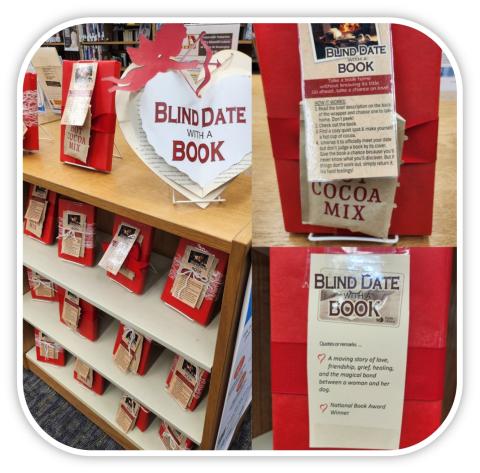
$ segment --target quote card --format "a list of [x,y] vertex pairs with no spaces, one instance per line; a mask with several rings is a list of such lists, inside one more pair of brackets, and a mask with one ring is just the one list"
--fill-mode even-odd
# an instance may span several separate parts
[[310,264],[307,355],[310,448],[320,448],[395,449],[399,447],[403,408],[409,319],[409,254],[312,254]]
[[330,23],[326,24],[299,24],[299,43],[302,72],[302,87],[305,111],[306,149],[308,182],[340,179],[386,177],[397,177],[396,119],[390,25],[370,23]]

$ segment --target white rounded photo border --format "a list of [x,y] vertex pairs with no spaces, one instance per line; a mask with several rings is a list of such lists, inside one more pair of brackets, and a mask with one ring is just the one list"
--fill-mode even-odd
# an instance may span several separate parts
[[[39,426],[28,409],[23,390],[23,296],[23,272],[18,264],[23,258],[22,228],[23,214],[21,206],[17,205],[17,393],[23,412],[33,429],[49,444],[67,453],[83,456],[167,456],[202,457],[206,456],[311,457],[382,457],[403,456],[425,448],[442,435],[452,422],[459,408],[463,390],[463,223],[463,195],[458,189],[463,189],[463,83],[458,64],[451,50],[439,36],[420,24],[399,17],[375,17],[362,16],[348,18],[352,22],[395,23],[414,28],[428,36],[440,47],[447,57],[454,71],[457,91],[457,252],[457,286],[459,296],[457,302],[457,383],[455,399],[449,413],[439,428],[430,436],[417,444],[403,449],[393,450],[246,450],[204,450],[182,451],[140,450],[110,451],[82,450],[67,446],[54,439]],[[126,22],[145,23],[239,23],[308,23],[339,22],[344,21],[345,17],[168,17],[132,17],[83,17],[61,23],[51,28],[34,43],[26,55],[20,68],[17,83],[17,202],[23,202],[22,178],[23,172],[23,129],[20,117],[23,111],[22,97],[23,77],[34,54],[50,36],[63,29],[85,23],[122,23]]]

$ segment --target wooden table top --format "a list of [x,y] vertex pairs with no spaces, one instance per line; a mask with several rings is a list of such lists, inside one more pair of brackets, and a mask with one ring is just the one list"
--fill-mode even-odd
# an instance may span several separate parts
[[[303,246],[316,244],[309,241],[306,234],[293,234],[285,231],[270,139],[262,84],[260,75],[253,75],[253,110],[254,114],[253,149],[253,245],[257,247],[278,246]],[[433,229],[431,236],[401,237],[398,246],[456,246],[456,94],[452,93],[441,94],[437,162],[436,166]],[[330,242],[321,244],[348,246],[346,242],[337,243]],[[354,247],[359,243],[353,243]]]
[[107,174],[61,163],[59,158],[60,144],[60,126],[58,121],[45,120],[40,131],[40,137],[50,135],[51,141],[42,140],[39,153],[24,154],[23,163],[23,179],[27,182],[40,185],[67,196],[180,236],[229,252],[234,239],[239,239],[241,243],[249,244],[250,239],[248,230],[251,226],[251,173],[247,171],[233,180],[222,194],[227,202],[218,204],[211,204],[208,208],[203,210],[194,204],[176,205],[172,204],[172,190],[140,160],[124,139],[121,130],[117,127],[115,141],[122,158],[114,158],[111,174]]

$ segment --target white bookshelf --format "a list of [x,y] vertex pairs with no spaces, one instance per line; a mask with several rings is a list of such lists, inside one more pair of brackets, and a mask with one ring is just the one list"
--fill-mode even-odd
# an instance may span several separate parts
[[127,438],[140,449],[149,450],[166,450],[160,438],[158,433],[160,421],[157,417],[144,433],[136,428],[126,434],[119,428],[115,421],[115,417],[116,411],[121,399],[122,393],[118,388],[111,384],[108,385],[103,395],[99,395],[82,386],[80,383],[73,378],[73,369],[74,361],[73,357],[69,357],[66,365],[62,367],[36,361],[35,346],[26,353],[27,359],[82,402],[90,407],[89,408],[112,428]]
[[106,323],[102,324],[99,338],[93,342],[79,335],[60,322],[58,304],[33,300],[29,292],[23,296],[23,309],[24,319],[33,326],[38,328],[59,343],[70,353],[78,357],[93,367],[100,374],[120,389],[128,393],[156,415],[164,419],[191,438],[196,444],[201,444],[208,396],[204,398],[193,412],[183,410],[172,397],[164,389],[165,382],[174,354],[168,350],[163,350],[145,375],[141,376],[130,373],[123,373],[115,364],[113,360],[113,347],[118,327],[118,323],[110,318],[105,317]]
[[[28,236],[24,236],[24,265],[71,291],[113,317],[130,326],[170,350],[183,356],[198,366],[210,371],[213,364],[219,321],[218,316],[206,327],[188,319],[164,303],[160,298],[170,269],[171,259],[152,253],[151,262],[157,273],[150,269],[144,294],[140,295],[134,294],[107,277],[105,270],[97,266],[85,267],[62,260],[57,256],[57,245],[44,245]],[[109,238],[100,234],[99,240]]]

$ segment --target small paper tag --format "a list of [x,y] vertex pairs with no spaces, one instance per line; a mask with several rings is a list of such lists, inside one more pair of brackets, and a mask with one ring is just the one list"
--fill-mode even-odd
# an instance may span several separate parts
[[53,282],[43,277],[39,274],[32,271],[31,276],[30,284],[31,288],[35,291],[36,296],[50,298],[54,296],[54,287]]
[[83,125],[79,126],[68,125],[66,126],[64,142],[64,154],[79,160],[86,164],[89,150],[91,130],[91,109],[89,107],[85,121]]
[[59,349],[57,344],[51,339],[41,332],[40,332],[38,336],[38,340],[37,342],[39,346],[40,356],[41,356],[47,359],[58,359]]
[[120,274],[124,276],[128,279],[132,281],[135,279],[135,272],[129,269],[124,266],[122,266],[118,272]]
[[312,254],[310,261],[307,354],[310,448],[323,448],[395,449],[399,447],[404,397],[409,318],[409,254]]
[[190,245],[186,247],[179,269],[176,274],[174,282],[171,291],[172,295],[192,308],[200,307],[204,299],[210,278],[219,260],[214,255]]
[[110,244],[99,263],[99,266],[103,268],[107,271],[115,275],[118,273],[139,235],[140,231],[139,229],[131,225],[122,222],[119,227]]
[[91,98],[95,84],[98,63],[94,62],[88,63],[77,63],[73,64],[72,75],[67,98],[61,121],[61,125],[84,126],[90,106]]
[[139,403],[130,397],[124,395],[117,410],[116,417],[116,421],[122,429],[123,433],[128,433],[135,425],[138,415],[140,407]]
[[128,372],[131,363],[135,352],[131,352],[121,343],[120,343],[116,352],[114,356],[114,361],[119,368],[124,372]]
[[139,338],[134,351],[134,356],[130,364],[129,369],[131,372],[136,373],[138,372],[143,346],[144,337],[143,336],[138,334]]
[[63,214],[62,246],[62,253],[76,257],[81,259],[84,255],[85,247],[86,217],[86,215],[77,212],[67,211]]
[[194,269],[203,277],[208,278],[212,270],[215,263],[216,263],[216,259],[214,255],[195,247],[189,245],[186,247],[183,259],[184,266],[190,269]]
[[127,371],[137,372],[143,344],[143,336],[128,327],[124,327],[121,341],[114,356],[114,361],[121,370],[126,373]]
[[167,449],[172,450],[181,450],[181,443],[182,435],[179,431],[172,429],[169,425],[165,425],[165,427],[161,435],[162,441]]
[[93,371],[91,367],[82,361],[78,357],[75,362],[74,369],[78,379],[84,384],[90,388],[92,388],[93,382]]
[[32,197],[35,197],[39,199],[46,200],[48,197],[48,189],[35,185],[34,184],[32,191]]
[[175,367],[174,366],[173,375],[167,389],[169,393],[173,396],[182,408],[187,409],[194,394],[199,377],[199,373],[200,369],[181,357],[179,357]]
[[77,330],[80,319],[81,313],[81,308],[79,304],[80,300],[76,295],[66,290],[65,294],[63,307],[62,314],[62,318],[66,325],[72,329]]
[[197,280],[190,274],[183,274],[181,273],[176,276],[172,290],[172,295],[176,298],[180,300],[192,308],[196,307],[200,299],[202,293],[206,283]]
[[[31,198],[29,208],[27,209],[26,220],[26,230],[28,231],[37,237],[41,238],[44,223],[48,204],[48,201],[38,201]],[[36,220],[41,207],[41,213],[37,222]],[[33,215],[33,219],[27,217],[32,216]],[[36,204],[31,205],[34,201]]]
[[25,213],[25,218],[37,224],[41,220],[44,215],[45,210],[47,203],[45,200],[30,199],[26,214]]

